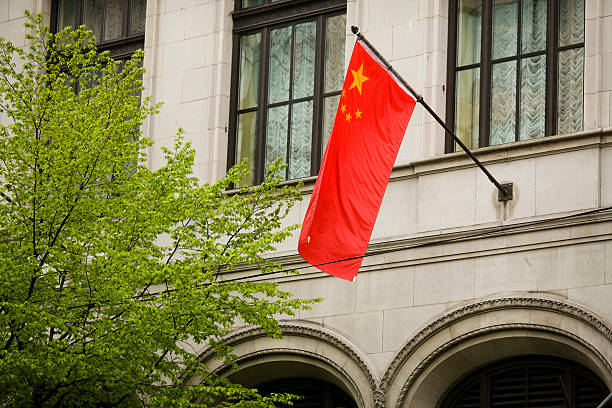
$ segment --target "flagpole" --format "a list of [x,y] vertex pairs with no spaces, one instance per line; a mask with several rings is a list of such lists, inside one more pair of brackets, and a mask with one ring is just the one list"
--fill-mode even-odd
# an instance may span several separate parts
[[391,65],[359,31],[358,26],[351,26],[351,31],[357,36],[358,40],[364,42],[367,46],[385,65],[388,70],[395,75],[398,79],[415,97],[417,102],[421,104],[436,120],[465,152],[472,160],[485,174],[498,190],[498,201],[508,201],[513,199],[513,188],[512,183],[500,184],[494,177],[474,155],[470,150],[455,134],[447,125],[424,100],[422,96],[413,89]]

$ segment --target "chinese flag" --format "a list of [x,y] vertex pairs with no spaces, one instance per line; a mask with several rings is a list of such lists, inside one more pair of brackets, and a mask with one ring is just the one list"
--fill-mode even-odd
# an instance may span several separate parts
[[354,280],[361,265],[396,157],[415,104],[415,99],[382,64],[366,46],[357,41],[354,47],[344,83],[334,124],[303,224],[298,243],[298,251],[305,260],[324,272],[348,280]]

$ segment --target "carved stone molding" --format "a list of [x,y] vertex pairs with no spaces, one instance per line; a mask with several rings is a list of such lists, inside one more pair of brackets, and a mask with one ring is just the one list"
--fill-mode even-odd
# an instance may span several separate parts
[[[281,323],[280,326],[283,335],[289,335],[313,338],[330,345],[338,349],[356,363],[366,377],[373,392],[377,387],[376,381],[372,372],[361,356],[354,350],[354,348],[339,338],[320,328],[302,325]],[[262,330],[256,327],[253,327],[237,332],[227,337],[224,342],[228,346],[235,346],[243,342],[249,341],[261,337],[266,337],[266,333]],[[210,348],[199,357],[202,362],[214,356],[214,353]]]
[[373,395],[374,403],[374,407],[377,408],[385,408],[386,406],[386,395],[384,391],[379,388],[374,391],[374,397]]
[[608,371],[612,371],[612,367],[600,352],[595,347],[572,333],[558,328],[543,325],[523,323],[509,323],[490,326],[475,330],[454,338],[436,349],[423,359],[411,373],[402,387],[399,397],[395,406],[397,408],[403,407],[408,394],[415,381],[432,362],[441,355],[453,347],[461,343],[476,337],[480,337],[497,332],[513,330],[528,330],[534,332],[538,332],[553,333],[577,342],[586,348],[595,355],[606,367]]
[[[330,359],[319,354],[308,351],[291,348],[270,348],[256,351],[242,355],[234,361],[240,366],[241,363],[271,355],[280,354],[288,354],[296,356],[302,356],[323,362],[329,365],[339,372],[351,385],[360,401],[360,406],[367,407],[367,406],[364,402],[363,396],[358,386],[347,372],[339,365]],[[223,371],[228,369],[228,367],[224,365],[213,371],[217,374],[219,374]]]
[[597,317],[582,309],[559,300],[531,297],[508,297],[481,301],[465,306],[442,316],[424,328],[405,344],[389,365],[378,387],[386,393],[391,382],[405,361],[427,340],[440,331],[460,321],[476,315],[500,310],[517,309],[528,309],[543,310],[564,315],[578,320],[592,327],[601,333],[607,339],[612,342],[612,329],[604,322]]

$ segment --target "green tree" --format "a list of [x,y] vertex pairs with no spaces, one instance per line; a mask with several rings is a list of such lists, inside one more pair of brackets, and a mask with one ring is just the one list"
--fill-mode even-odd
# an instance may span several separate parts
[[[215,349],[219,357],[231,362],[231,350],[221,342],[236,320],[259,326],[273,336],[281,335],[275,316],[308,307],[311,301],[297,300],[271,282],[223,281],[223,274],[242,264],[256,264],[264,274],[281,268],[262,256],[289,235],[297,226],[283,227],[281,221],[300,194],[295,187],[279,187],[278,164],[273,167],[264,183],[229,196],[224,192],[245,175],[245,164],[229,171],[226,177],[212,185],[202,184],[191,174],[195,151],[178,134],[173,148],[164,150],[165,161],[160,169],[151,170],[144,164],[151,141],[139,135],[142,121],[157,110],[147,98],[140,102],[142,52],[121,64],[96,50],[94,37],[82,27],[53,34],[41,23],[42,17],[28,15],[29,48],[21,49],[0,37],[0,101],[3,118],[0,135],[0,406],[215,406],[268,407],[286,396],[265,397],[213,375],[198,359],[192,344],[204,344]],[[198,384],[189,384],[191,378],[202,378]]]

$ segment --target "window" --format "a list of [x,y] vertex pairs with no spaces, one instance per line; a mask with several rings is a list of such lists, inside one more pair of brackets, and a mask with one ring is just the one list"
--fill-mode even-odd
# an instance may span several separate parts
[[228,158],[229,167],[247,158],[251,174],[244,184],[260,183],[263,178],[265,165],[280,157],[288,164],[285,179],[294,179],[317,174],[323,150],[332,127],[344,77],[346,22],[346,0],[341,0],[237,0],[234,15],[234,39]]
[[[454,128],[457,136],[469,147],[479,147],[507,143],[550,135],[580,131],[583,125],[584,0],[455,0],[450,2],[447,120]],[[447,151],[454,151],[454,145],[449,137],[447,141]]]
[[479,370],[458,383],[447,395],[441,405],[442,408],[453,408],[508,407],[518,408],[537,407],[582,408],[597,407],[608,394],[605,385],[591,371],[571,361],[549,357],[532,356],[527,358],[517,358],[500,362]]
[[125,59],[132,55],[135,50],[144,48],[144,39],[146,0],[54,0],[52,11],[52,28],[57,32],[67,26],[74,26],[85,25],[87,29],[92,30],[98,42],[98,49],[102,51],[109,50],[112,57],[116,59]]

